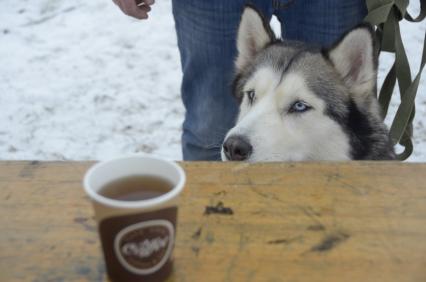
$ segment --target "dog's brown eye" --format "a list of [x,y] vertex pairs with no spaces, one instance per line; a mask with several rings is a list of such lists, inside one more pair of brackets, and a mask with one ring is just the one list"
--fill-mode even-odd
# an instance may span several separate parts
[[250,105],[252,105],[255,99],[255,91],[253,90],[249,90],[244,93],[247,95],[249,102]]

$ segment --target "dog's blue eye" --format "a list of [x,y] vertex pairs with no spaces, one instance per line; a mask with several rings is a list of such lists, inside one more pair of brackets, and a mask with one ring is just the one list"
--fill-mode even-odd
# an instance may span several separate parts
[[255,99],[255,91],[253,90],[249,90],[245,92],[248,98],[250,106],[252,103],[253,105],[253,103]]
[[295,112],[300,113],[304,112],[312,108],[309,105],[303,101],[296,101],[290,108],[289,112],[291,113]]

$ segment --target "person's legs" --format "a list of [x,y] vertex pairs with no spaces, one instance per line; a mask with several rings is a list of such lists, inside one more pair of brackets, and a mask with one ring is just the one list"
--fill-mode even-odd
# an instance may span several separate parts
[[[210,1],[188,0],[173,0],[173,13],[175,21],[183,74],[182,90],[182,98],[186,111],[185,120],[183,125],[182,146],[184,160],[220,160],[220,150],[223,139],[227,132],[234,124],[238,109],[236,101],[231,94],[231,82],[236,54],[236,34],[245,0],[222,0]],[[259,8],[270,17],[272,10],[271,4],[263,3]],[[270,1],[257,0],[260,3]]]
[[[323,47],[328,47],[334,43],[342,34],[362,21],[367,14],[367,10],[365,0],[274,0],[275,6],[275,12],[282,25],[282,38],[287,39],[298,40],[319,45]],[[286,5],[277,5],[280,1],[289,3]]]

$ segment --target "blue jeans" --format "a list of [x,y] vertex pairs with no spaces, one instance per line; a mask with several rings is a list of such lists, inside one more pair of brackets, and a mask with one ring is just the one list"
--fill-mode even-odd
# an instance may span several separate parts
[[173,0],[173,9],[183,74],[181,93],[186,112],[183,125],[182,146],[184,160],[219,160],[222,141],[227,132],[234,124],[238,111],[238,105],[231,93],[231,84],[233,75],[235,58],[237,54],[236,47],[236,35],[242,11],[245,4],[249,2],[253,4],[261,11],[268,20],[275,14],[281,23],[282,37],[286,39],[298,40],[319,45],[325,47],[329,46],[346,31],[360,22],[367,13],[365,0],[212,0]]

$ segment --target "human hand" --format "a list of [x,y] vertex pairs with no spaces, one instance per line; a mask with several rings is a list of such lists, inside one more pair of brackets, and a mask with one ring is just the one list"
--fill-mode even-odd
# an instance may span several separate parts
[[139,19],[146,19],[148,18],[148,14],[151,10],[151,5],[155,4],[155,0],[113,0],[113,1],[123,12],[125,14],[132,17]]

